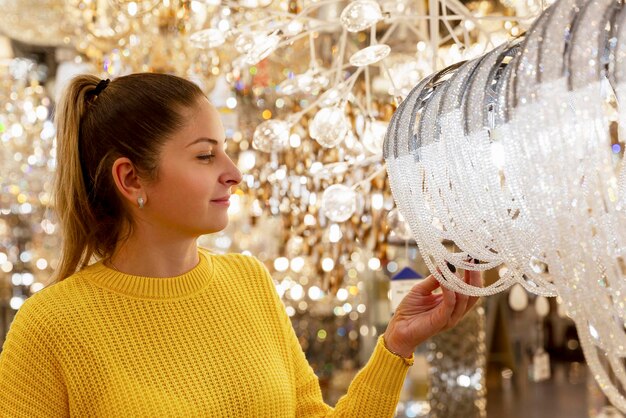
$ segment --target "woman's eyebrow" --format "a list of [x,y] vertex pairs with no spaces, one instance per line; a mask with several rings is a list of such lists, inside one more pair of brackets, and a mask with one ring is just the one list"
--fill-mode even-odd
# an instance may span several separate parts
[[186,147],[188,147],[197,143],[204,142],[208,142],[217,145],[219,144],[219,141],[216,140],[211,138],[205,137],[201,137],[197,139],[188,144]]

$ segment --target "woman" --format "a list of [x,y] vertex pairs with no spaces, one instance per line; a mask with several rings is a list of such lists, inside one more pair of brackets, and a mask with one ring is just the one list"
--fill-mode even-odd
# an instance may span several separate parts
[[[317,378],[307,362],[267,270],[257,259],[237,254],[216,255],[196,246],[197,237],[222,230],[227,224],[228,198],[242,176],[224,150],[225,135],[218,113],[195,84],[175,76],[159,74],[132,74],[109,82],[86,74],[71,81],[57,113],[58,153],[55,204],[63,233],[63,250],[54,283],[29,298],[18,311],[4,344],[0,359],[0,417],[60,417],[71,416],[122,417],[200,416],[211,417],[314,417],[329,416],[392,417],[415,347],[433,334],[455,325],[476,300],[444,289],[442,294],[431,294],[439,285],[431,276],[416,286],[401,304],[369,360],[334,409],[323,403]],[[466,274],[466,280],[477,285],[479,274]]]

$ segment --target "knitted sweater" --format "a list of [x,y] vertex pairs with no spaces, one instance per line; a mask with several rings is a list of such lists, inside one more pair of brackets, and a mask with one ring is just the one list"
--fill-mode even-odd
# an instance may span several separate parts
[[357,375],[334,409],[324,403],[317,378],[306,359],[268,272],[256,258],[235,254],[217,256],[199,248],[200,262],[191,271],[176,277],[162,278],[130,276],[108,268],[99,261],[64,280],[40,291],[25,301],[15,316],[0,355],[0,417],[166,417],[387,417],[393,417],[401,388],[411,361],[405,361],[386,350],[380,337],[368,363]]

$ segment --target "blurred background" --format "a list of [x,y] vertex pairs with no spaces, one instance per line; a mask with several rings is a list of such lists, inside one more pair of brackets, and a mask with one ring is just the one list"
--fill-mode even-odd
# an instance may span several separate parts
[[[186,77],[197,83],[221,112],[226,130],[228,151],[245,176],[231,203],[229,228],[220,233],[200,238],[200,244],[220,253],[241,252],[259,257],[270,270],[303,348],[320,381],[326,402],[334,405],[368,357],[391,316],[390,293],[393,285],[429,275],[402,215],[395,209],[382,158],[382,144],[387,125],[397,105],[423,77],[452,63],[476,57],[510,39],[520,36],[549,3],[536,0],[469,1],[449,0],[310,1],[264,0],[221,1],[203,0],[0,0],[0,311],[0,341],[4,340],[13,317],[25,299],[45,286],[59,258],[60,238],[50,194],[51,179],[55,169],[54,106],[66,82],[75,74],[89,72],[106,79],[141,71],[166,72]],[[438,336],[417,349],[415,365],[410,370],[397,411],[397,417],[617,417],[587,371],[574,325],[561,308],[558,300],[531,295],[518,285],[505,292],[484,299],[456,329]],[[496,281],[499,270],[485,272],[485,281]]]

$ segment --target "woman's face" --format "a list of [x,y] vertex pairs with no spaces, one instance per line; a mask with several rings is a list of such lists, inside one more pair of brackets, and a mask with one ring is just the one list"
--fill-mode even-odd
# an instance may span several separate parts
[[202,98],[196,107],[185,111],[188,123],[166,142],[161,151],[157,180],[145,187],[147,202],[144,209],[152,222],[157,222],[160,228],[170,229],[172,234],[194,237],[223,230],[228,223],[227,210],[229,205],[228,198],[232,192],[231,188],[241,182],[241,173],[225,152],[225,133],[217,110],[210,104],[206,98]]

